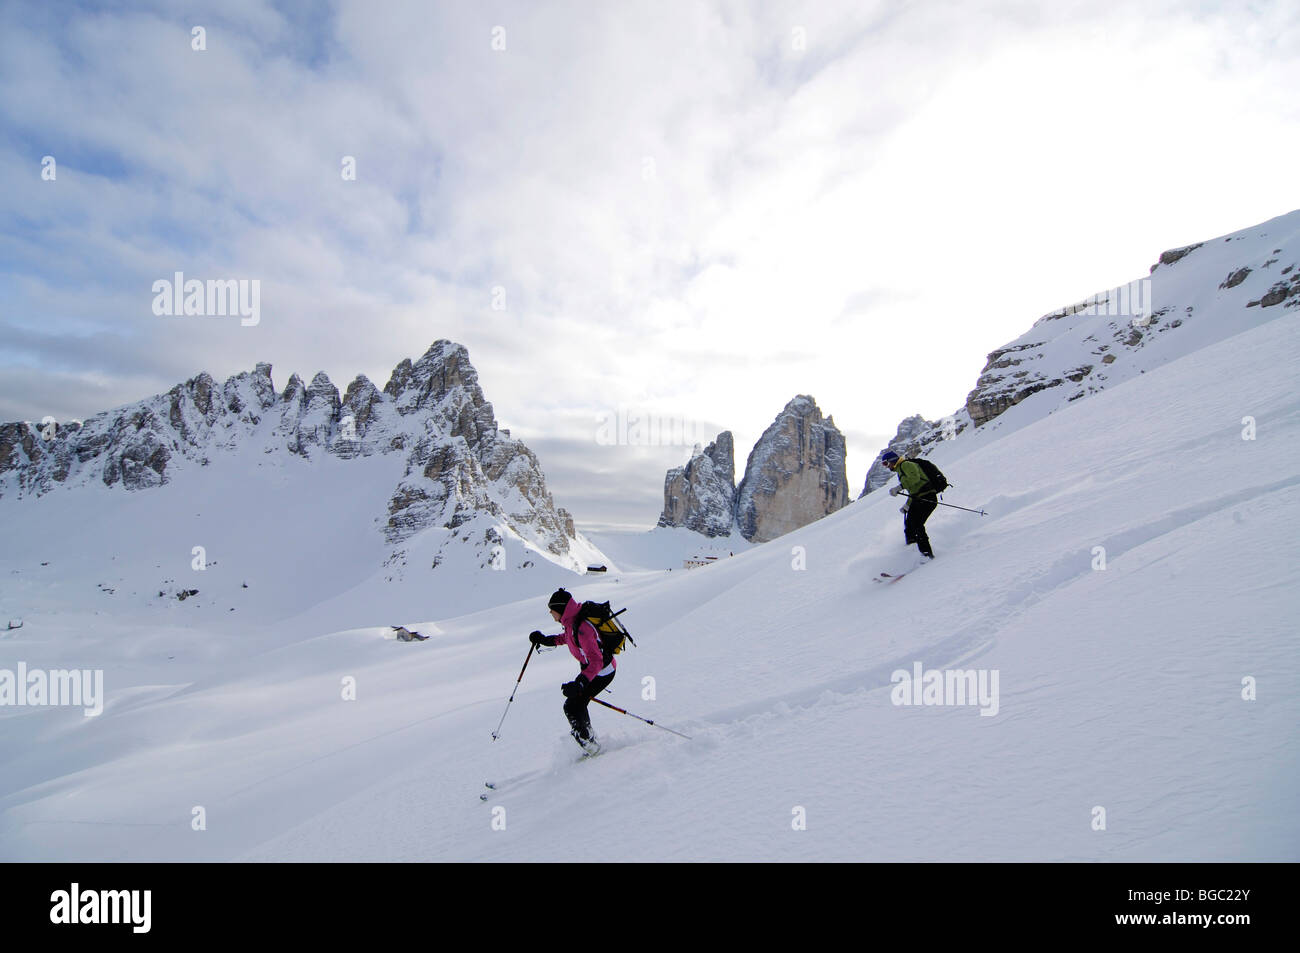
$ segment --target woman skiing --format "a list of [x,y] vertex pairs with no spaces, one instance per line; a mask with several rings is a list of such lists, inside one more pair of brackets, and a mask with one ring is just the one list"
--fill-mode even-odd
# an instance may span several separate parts
[[590,701],[611,683],[615,675],[616,663],[612,657],[606,658],[601,648],[597,631],[590,621],[584,620],[574,627],[582,606],[567,590],[560,588],[551,595],[548,605],[553,619],[564,626],[560,634],[548,636],[537,630],[530,633],[529,639],[535,645],[566,645],[582,668],[576,679],[561,686],[566,699],[563,710],[570,724],[573,737],[589,756],[601,750],[592,730],[588,708]]

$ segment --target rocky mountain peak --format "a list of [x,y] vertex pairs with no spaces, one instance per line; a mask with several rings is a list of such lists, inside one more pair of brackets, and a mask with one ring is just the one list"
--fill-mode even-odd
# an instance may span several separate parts
[[687,528],[709,537],[731,535],[734,523],[735,488],[734,479],[734,440],[730,431],[723,431],[703,451],[698,446],[685,465],[669,470],[665,479],[663,512],[658,522],[658,526]]
[[794,530],[841,508],[849,502],[847,483],[845,440],[830,418],[824,418],[811,395],[798,395],[789,402],[760,438],[748,458],[745,476],[736,492],[736,523],[742,535],[749,541],[764,542]]
[[351,382],[343,399],[326,373],[318,372],[307,385],[296,372],[277,397],[267,362],[218,384],[204,372],[163,394],[93,417],[80,427],[12,423],[0,425],[0,495],[41,495],[61,485],[71,487],[95,481],[136,491],[164,485],[190,466],[207,466],[221,455],[257,447],[264,455],[287,453],[307,463],[325,452],[346,460],[401,452],[407,458],[398,486],[377,487],[376,510],[388,500],[381,525],[388,541],[397,546],[426,529],[459,527],[480,515],[498,521],[503,531],[577,569],[582,565],[569,547],[578,540],[571,516],[554,505],[536,456],[521,442],[498,430],[491,405],[484,397],[466,348],[445,339],[436,341],[420,359],[399,362],[383,392],[361,374]]
[[306,387],[298,373],[294,372],[287,383],[285,388],[281,395],[281,401],[286,403],[301,400],[306,391]]

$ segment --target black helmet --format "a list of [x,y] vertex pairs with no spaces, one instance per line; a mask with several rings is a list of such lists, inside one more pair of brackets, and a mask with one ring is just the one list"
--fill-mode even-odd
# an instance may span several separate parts
[[571,595],[567,590],[560,588],[555,591],[551,596],[548,602],[548,606],[551,610],[562,613],[568,605],[571,599]]

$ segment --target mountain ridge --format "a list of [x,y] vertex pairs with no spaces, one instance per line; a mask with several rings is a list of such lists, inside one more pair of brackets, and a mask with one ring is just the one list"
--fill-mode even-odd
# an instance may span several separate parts
[[569,511],[555,505],[535,453],[497,426],[492,404],[486,400],[464,346],[440,338],[419,359],[400,361],[382,391],[363,375],[355,377],[342,397],[327,374],[318,371],[307,384],[296,371],[277,394],[270,364],[262,362],[221,382],[204,371],[170,389],[70,424],[15,422],[0,424],[0,497],[25,498],[96,483],[133,493],[163,486],[236,451],[259,451],[264,456],[313,462],[327,455],[345,461],[374,456],[405,454],[404,472],[396,486],[383,490],[382,531],[396,558],[409,538],[432,527],[455,529],[485,513],[501,524],[502,530],[485,533],[479,548],[499,546],[501,531],[514,535],[558,563],[580,572],[595,548],[580,539]]

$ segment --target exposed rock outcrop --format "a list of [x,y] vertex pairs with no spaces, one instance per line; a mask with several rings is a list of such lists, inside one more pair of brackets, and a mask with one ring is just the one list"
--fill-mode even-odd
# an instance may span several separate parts
[[1228,289],[1233,288],[1242,283],[1249,275],[1252,270],[1248,267],[1243,267],[1232,272],[1219,286],[1220,289]]
[[1294,294],[1300,294],[1300,276],[1290,282],[1279,282],[1273,285],[1267,293],[1260,299],[1259,304],[1266,308],[1282,303]]
[[765,542],[804,526],[845,506],[849,501],[845,468],[845,440],[830,417],[823,418],[812,396],[800,395],[791,400],[764,433],[749,455],[745,475],[736,493],[736,522],[742,536],[753,542]]
[[733,529],[736,492],[734,477],[734,443],[731,431],[724,431],[702,451],[697,444],[695,452],[685,465],[668,471],[665,479],[663,512],[658,522],[660,527],[683,527],[710,537],[729,536]]
[[1162,252],[1159,257],[1157,263],[1153,264],[1150,269],[1153,274],[1160,265],[1171,265],[1176,263],[1192,252],[1202,247],[1204,243],[1197,243],[1195,244],[1173,249]]

